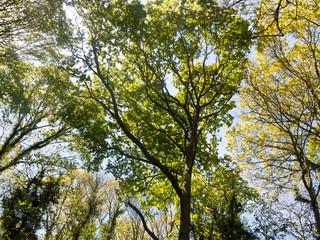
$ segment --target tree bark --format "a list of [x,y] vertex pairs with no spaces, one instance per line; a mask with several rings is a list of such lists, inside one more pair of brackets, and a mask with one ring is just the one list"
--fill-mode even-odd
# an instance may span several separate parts
[[317,202],[316,199],[312,199],[311,204],[311,205],[314,215],[316,223],[317,234],[316,239],[319,240],[320,240],[320,216],[319,207]]
[[187,141],[189,142],[186,144],[186,161],[184,173],[183,175],[184,179],[182,186],[182,193],[180,199],[180,223],[179,240],[189,240],[190,238],[191,222],[191,216],[190,218],[191,210],[191,194],[192,174],[192,170],[194,159],[195,154],[194,151],[196,144],[196,138],[192,137],[191,136],[191,141]]
[[180,209],[181,207],[180,214],[180,223],[179,240],[189,240],[190,237],[191,221],[190,215],[191,211],[191,171],[190,174],[190,179],[186,180],[183,185],[183,193],[180,199]]
[[[302,178],[304,185],[307,190],[309,194],[310,200],[311,200],[310,203],[313,213],[315,220],[316,231],[317,233],[316,239],[319,240],[320,240],[320,213],[318,204],[317,199],[317,195],[318,195],[315,191],[312,181],[308,184],[306,178],[306,174],[308,174],[305,168],[302,171]],[[311,180],[310,176],[309,179]]]

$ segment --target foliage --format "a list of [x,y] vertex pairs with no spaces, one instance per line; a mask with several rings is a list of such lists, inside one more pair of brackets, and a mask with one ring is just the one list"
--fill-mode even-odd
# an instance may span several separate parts
[[20,1],[10,0],[5,0],[0,3],[0,82],[1,86],[0,93],[0,126],[1,130],[0,143],[0,173],[22,164],[31,164],[46,159],[48,155],[52,155],[52,159],[51,164],[58,158],[57,154],[53,155],[54,151],[47,148],[41,155],[41,150],[64,136],[70,129],[60,121],[61,116],[60,108],[69,102],[65,92],[71,88],[67,85],[68,75],[62,71],[51,62],[41,64],[41,61],[49,60],[53,61],[55,56],[62,60],[62,55],[57,52],[62,43],[58,38],[60,33],[59,29],[66,25],[66,20],[64,16],[63,1],[34,1],[24,0]]
[[0,17],[1,21],[0,28],[0,59],[7,59],[9,56],[7,50],[16,52],[30,59],[31,56],[35,56],[39,61],[39,58],[44,59],[52,55],[56,55],[57,53],[53,48],[57,49],[60,46],[66,43],[66,36],[70,34],[71,30],[68,26],[63,5],[65,1],[61,0],[52,1],[46,0],[35,1],[29,0],[3,0],[0,4]]
[[44,177],[44,171],[42,171],[23,185],[21,186],[16,186],[11,190],[10,195],[5,197],[2,201],[2,207],[3,211],[1,216],[2,228],[2,239],[14,240],[23,239],[36,239],[36,230],[40,229],[41,225],[42,216],[46,208],[52,203],[56,203],[59,197],[58,190],[59,192],[59,182],[57,179],[50,177],[46,179]]
[[133,240],[144,240],[148,239],[147,234],[144,229],[142,225],[140,223],[140,219],[138,219],[138,217],[123,215],[120,219],[121,225],[119,229],[117,229],[116,238],[114,239],[120,240],[124,239]]
[[[230,143],[237,157],[250,172],[250,176],[260,180],[255,183],[260,185],[263,192],[272,192],[268,202],[274,199],[273,205],[290,216],[287,225],[288,232],[297,238],[310,239],[319,237],[320,231],[319,199],[318,195],[319,191],[318,177],[319,171],[319,156],[317,151],[319,144],[319,72],[318,68],[319,62],[319,29],[318,6],[314,1],[294,1],[287,4],[283,9],[283,13],[279,19],[280,29],[276,26],[268,26],[269,33],[275,33],[281,29],[282,37],[275,36],[259,40],[262,47],[257,54],[256,61],[250,65],[250,77],[241,90],[241,106],[245,109],[242,114],[243,124],[237,125],[233,133],[234,141]],[[287,206],[294,206],[294,208],[281,206],[283,197],[296,200],[294,205],[287,201]],[[304,214],[299,214],[299,209],[303,210]],[[272,7],[272,3],[269,4],[265,7]],[[310,219],[310,213],[314,217]],[[280,216],[279,221],[284,218]],[[281,8],[285,5],[280,4]],[[304,205],[308,204],[309,208]]]
[[[279,239],[289,235],[297,239],[318,239],[320,230],[319,195],[318,177],[320,168],[319,151],[319,9],[316,1],[253,1],[256,12],[254,20],[250,14],[242,18],[248,9],[249,1],[177,0],[160,0],[143,3],[137,0],[81,0],[63,1],[3,0],[0,4],[0,150],[0,179],[2,183],[2,223],[3,239],[36,239],[36,229],[44,228],[42,239],[149,239],[146,232],[154,239]],[[233,118],[229,111],[236,106],[234,100],[242,81],[246,80],[241,90],[242,118],[246,123],[237,125],[232,134],[233,163],[218,156],[218,131],[223,126],[231,127]],[[262,199],[254,216],[257,224],[254,234],[243,219],[257,195],[242,177],[242,173],[234,161],[240,162],[251,183],[260,187]],[[103,166],[119,180],[121,192],[116,181],[81,170],[69,171],[70,161],[62,150],[68,144],[73,163],[80,157],[88,170],[98,170]],[[19,168],[52,166],[59,172],[60,178],[44,177],[43,172],[25,183]],[[257,59],[248,64],[246,57],[253,38],[257,41]],[[8,197],[4,184],[15,178]],[[74,13],[75,19],[71,20],[66,17],[66,9]],[[137,199],[135,213],[128,200]],[[124,213],[124,199],[132,210]],[[249,26],[256,28],[251,33]]]
[[44,234],[43,239],[113,239],[118,223],[118,219],[124,210],[122,202],[117,194],[117,182],[112,179],[107,179],[100,175],[94,174],[81,170],[74,170],[61,177],[61,188],[58,194],[60,197],[59,202],[47,209],[44,228],[46,233]]
[[220,164],[212,171],[213,173],[205,177],[201,175],[199,177],[195,177],[196,185],[194,195],[198,196],[193,204],[193,223],[192,234],[195,239],[256,239],[256,237],[250,229],[245,224],[241,218],[241,216],[249,211],[250,202],[252,203],[257,199],[257,195],[240,176],[239,169],[229,166],[229,164],[225,165]]
[[[173,206],[169,206],[165,209],[149,208],[145,210],[138,212],[147,217],[143,220],[147,221],[148,229],[155,235],[156,239],[163,240],[168,239],[177,239],[178,235],[177,226],[175,216],[175,211]],[[116,231],[115,239],[120,240],[124,239],[139,240],[150,239],[144,225],[143,224],[140,217],[135,210],[132,209],[132,207],[128,207],[126,213],[119,220],[119,225]],[[137,200],[132,201],[132,198],[129,203],[138,209],[142,207],[139,205],[139,201]]]
[[[67,87],[63,82],[69,77],[61,72],[57,72],[57,68],[48,65],[35,67],[18,59],[10,60],[8,58],[8,62],[0,66],[0,83],[3,86],[0,91],[0,106],[1,114],[0,119],[1,123],[0,152],[1,161],[0,162],[0,173],[19,164],[24,163],[33,163],[32,155],[39,153],[39,150],[54,142],[66,134],[69,128],[59,120],[58,114],[63,101],[67,98],[60,94],[61,90]],[[56,85],[58,81],[60,85]]]
[[[116,177],[125,179],[122,184],[128,191],[138,194],[142,192],[151,197],[146,201],[149,206],[161,207],[169,203],[176,203],[180,212],[180,239],[189,239],[190,227],[191,190],[193,185],[192,176],[194,171],[206,173],[213,162],[218,163],[215,132],[224,124],[230,125],[233,119],[227,112],[235,106],[231,100],[246,73],[242,71],[246,61],[245,55],[250,44],[250,33],[247,21],[238,16],[236,9],[220,7],[215,1],[156,1],[143,5],[137,1],[79,1],[73,1],[73,6],[82,19],[81,31],[78,35],[82,37],[80,44],[72,46],[71,50],[81,66],[72,72],[77,81],[81,105],[75,105],[73,111],[87,113],[93,119],[87,119],[87,124],[83,126],[76,125],[84,137],[81,146],[89,160],[95,157],[97,163],[106,157],[110,158],[108,168]],[[96,120],[103,123],[97,128]],[[88,106],[95,106],[90,109],[83,109]],[[70,123],[76,122],[71,118]]]

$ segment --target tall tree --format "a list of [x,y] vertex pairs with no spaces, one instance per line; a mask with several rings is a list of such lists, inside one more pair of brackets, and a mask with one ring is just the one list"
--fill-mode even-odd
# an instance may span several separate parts
[[[319,166],[319,122],[320,118],[319,111],[320,104],[319,93],[319,41],[320,33],[318,11],[318,4],[313,1],[296,1],[288,3],[278,25],[268,28],[267,32],[271,34],[281,30],[281,36],[275,36],[268,38],[260,39],[260,51],[257,55],[256,61],[250,66],[250,77],[244,86],[241,93],[241,102],[245,110],[242,114],[245,123],[237,126],[234,132],[235,141],[230,144],[234,149],[235,157],[249,164],[250,168],[256,169],[250,173],[275,190],[273,196],[281,190],[296,200],[297,213],[299,208],[304,209],[306,218],[301,218],[297,215],[291,219],[291,233],[312,232],[312,238],[320,239],[319,191],[320,187],[318,183]],[[308,217],[310,210],[313,216],[313,220]],[[310,208],[302,207],[307,203]],[[281,204],[279,197],[274,197]],[[279,6],[283,7],[283,5],[280,0]],[[282,209],[288,212],[289,208]],[[267,22],[269,15],[265,16]]]
[[[216,152],[216,131],[224,124],[231,125],[232,118],[228,113],[234,106],[232,99],[246,73],[243,71],[246,60],[245,55],[250,44],[250,34],[247,21],[238,16],[236,9],[226,8],[213,1],[154,1],[143,5],[137,1],[110,1],[98,0],[92,1],[73,1],[73,7],[82,18],[82,24],[79,28],[83,30],[78,35],[82,43],[72,47],[73,55],[84,64],[73,72],[79,84],[79,99],[69,111],[79,114],[67,117],[68,121],[74,124],[85,137],[82,146],[86,145],[97,161],[109,156],[108,168],[116,177],[127,179],[122,183],[127,185],[131,192],[143,192],[150,196],[147,202],[152,205],[162,205],[167,202],[175,202],[180,212],[179,221],[179,239],[189,239],[191,227],[191,208],[193,173],[210,174],[209,166],[219,161]],[[90,105],[91,109],[84,109]]]

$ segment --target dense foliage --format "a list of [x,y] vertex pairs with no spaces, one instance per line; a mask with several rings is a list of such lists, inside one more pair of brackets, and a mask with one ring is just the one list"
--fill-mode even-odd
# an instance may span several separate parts
[[[181,240],[198,239],[230,240],[263,239],[320,239],[319,180],[319,109],[320,105],[319,34],[319,7],[317,1],[267,1],[161,0],[153,1],[123,0],[62,0],[56,1],[4,0],[0,4],[0,181],[1,190],[0,233],[2,239],[177,239]],[[229,134],[229,149],[232,156],[222,156],[220,142],[223,128],[232,128]],[[232,122],[240,109],[241,121]],[[256,54],[249,57],[250,49]]]

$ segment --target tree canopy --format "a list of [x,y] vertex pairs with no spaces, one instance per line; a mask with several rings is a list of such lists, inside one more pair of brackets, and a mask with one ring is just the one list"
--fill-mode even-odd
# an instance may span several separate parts
[[[319,69],[319,14],[318,3],[314,1],[271,1],[159,0],[149,1],[127,0],[61,0],[57,1],[5,0],[0,3],[0,172],[1,200],[0,234],[3,239],[196,239],[282,239],[290,236],[296,239],[320,239],[319,184]],[[229,149],[232,157],[221,154],[222,128],[232,128],[229,134]],[[241,122],[232,123],[240,109]]]
[[[296,217],[290,217],[287,231],[296,237],[304,239],[314,238],[319,239],[320,219],[318,202],[319,186],[318,182],[319,166],[319,156],[318,152],[319,140],[319,73],[318,69],[319,61],[319,22],[317,4],[311,1],[305,1],[301,4],[297,2],[288,4],[284,10],[286,14],[279,19],[279,26],[269,27],[268,32],[275,33],[281,30],[282,35],[260,40],[262,48],[256,55],[256,59],[250,66],[250,76],[241,90],[241,104],[245,110],[242,114],[244,124],[238,125],[234,131],[234,142],[230,144],[233,148],[238,160],[248,163],[250,167],[251,175],[263,181],[264,185],[274,188],[273,193],[279,195],[285,194],[287,198],[293,198],[297,208],[291,209],[289,202],[281,207],[281,211],[296,211]],[[278,206],[282,205],[281,197],[275,197]],[[303,214],[297,213],[303,210]]]
[[[220,161],[217,155],[215,133],[222,124],[230,125],[232,118],[228,113],[234,106],[232,99],[246,73],[243,69],[246,62],[245,55],[251,43],[248,21],[236,15],[236,9],[225,9],[215,2],[173,1],[150,2],[145,5],[137,2],[116,1],[112,2],[100,1],[75,1],[73,6],[81,18],[83,27],[79,44],[72,46],[73,55],[82,63],[82,69],[74,69],[72,73],[79,86],[83,86],[79,95],[80,101],[96,104],[94,116],[100,115],[104,119],[102,128],[91,128],[91,138],[94,144],[88,141],[87,127],[84,134],[84,143],[94,152],[93,156],[115,158],[107,166],[116,177],[126,180],[122,184],[131,183],[126,187],[132,192],[149,194],[150,198],[146,204],[160,205],[168,201],[174,202],[180,210],[179,239],[189,239],[191,223],[192,174],[203,174],[219,166]],[[75,106],[74,112],[80,106]]]

